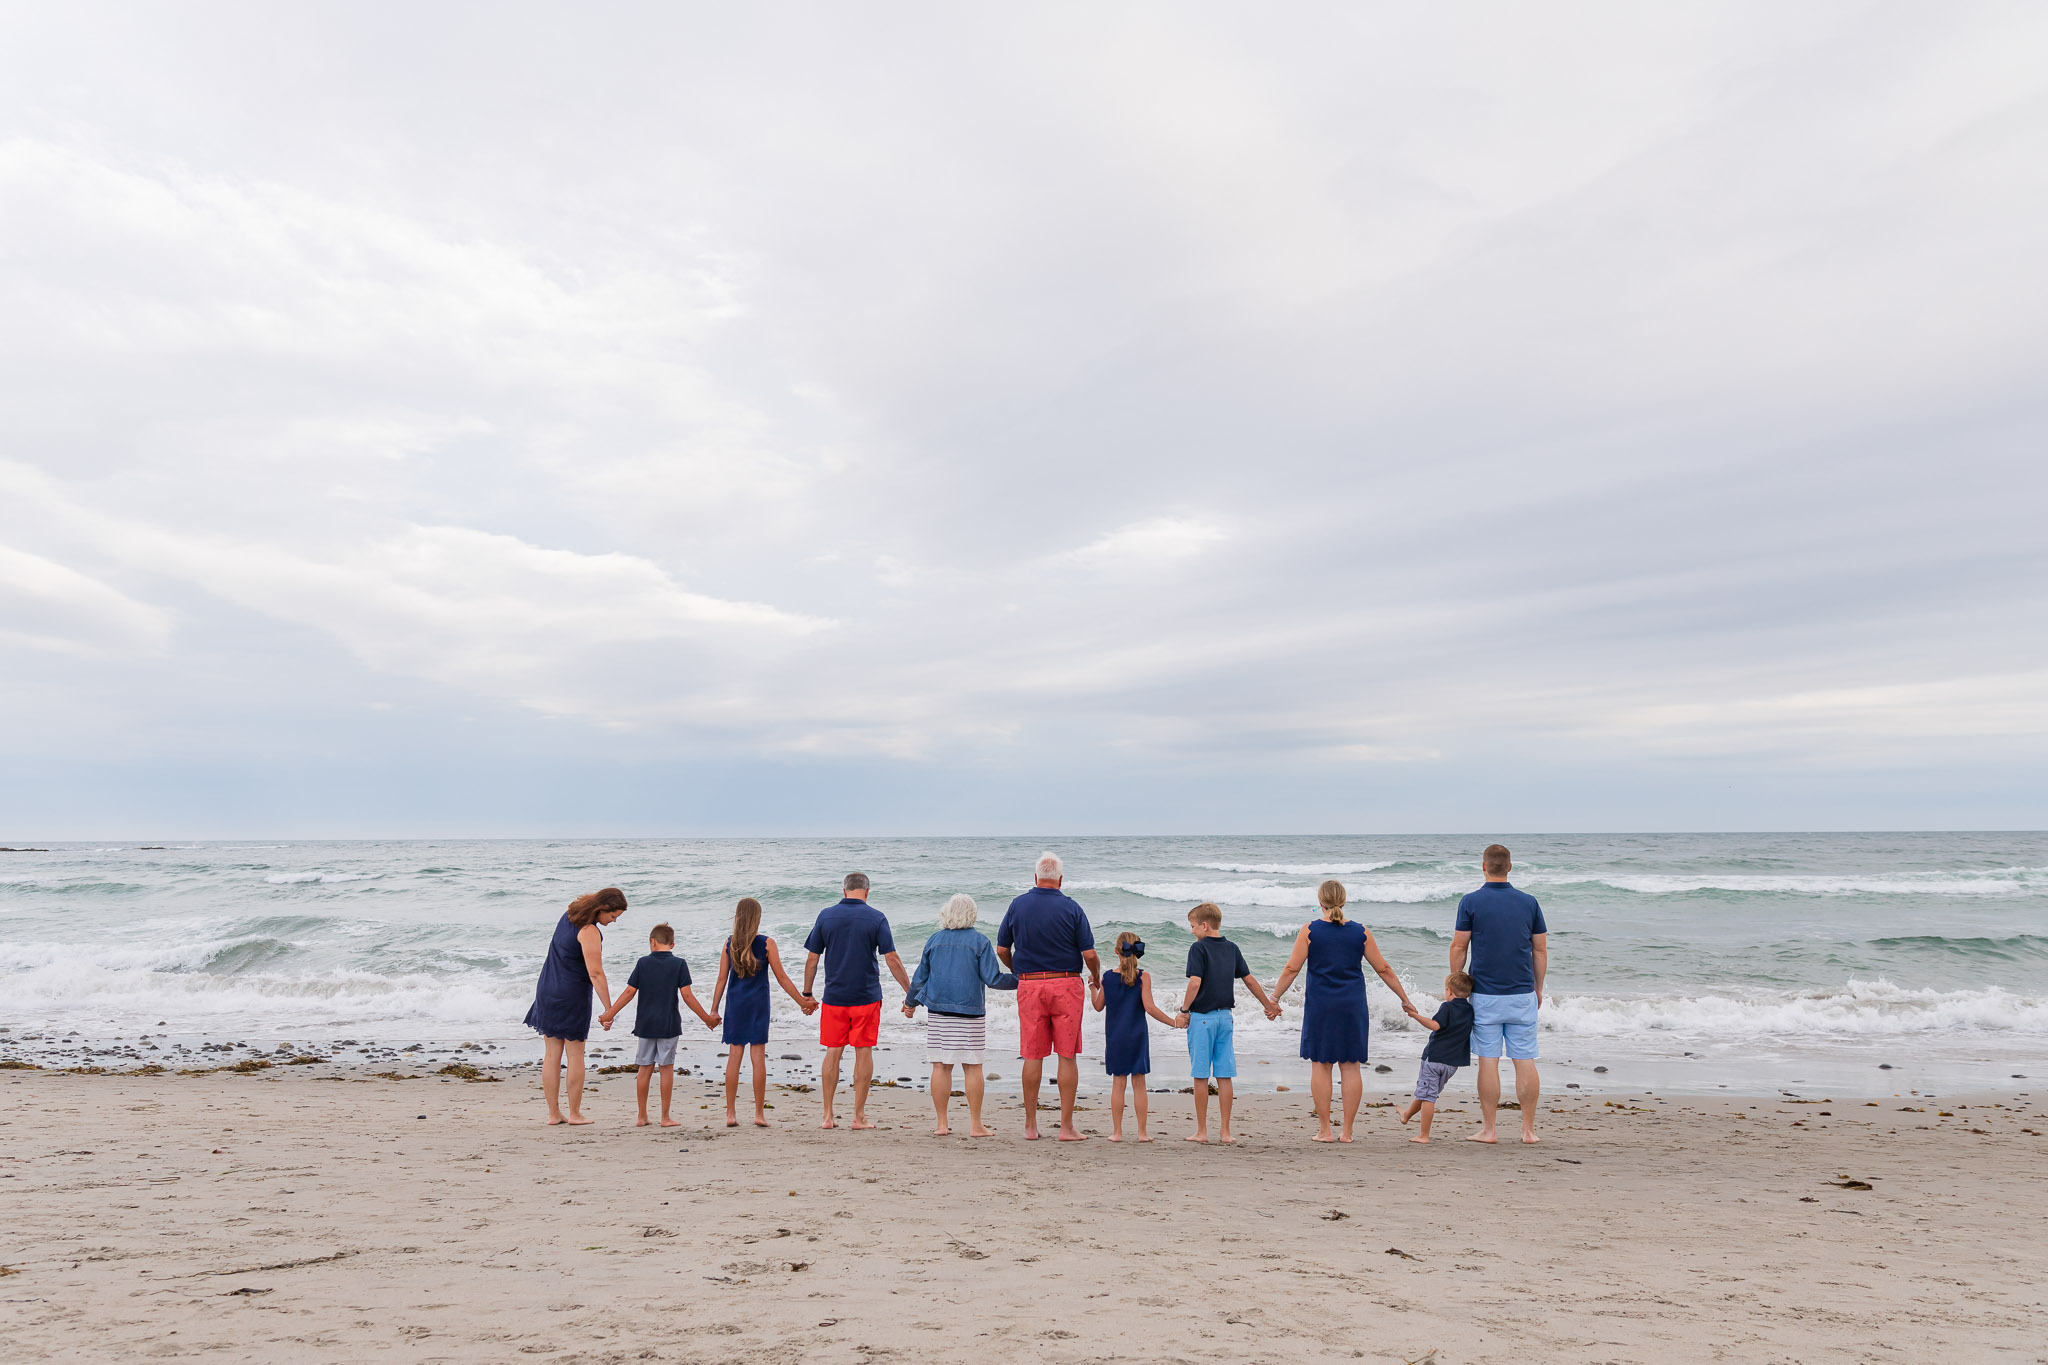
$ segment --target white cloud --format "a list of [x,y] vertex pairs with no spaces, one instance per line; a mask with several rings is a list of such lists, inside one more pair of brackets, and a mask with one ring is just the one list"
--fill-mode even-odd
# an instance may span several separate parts
[[132,598],[105,583],[43,557],[0,544],[0,640],[34,649],[93,655],[141,652],[150,655],[164,650],[173,624],[168,612]]
[[1222,529],[1202,521],[1177,517],[1164,517],[1135,522],[1118,528],[1083,546],[1055,556],[1055,562],[1082,568],[1142,568],[1170,564],[1196,556],[1208,547],[1229,539]]

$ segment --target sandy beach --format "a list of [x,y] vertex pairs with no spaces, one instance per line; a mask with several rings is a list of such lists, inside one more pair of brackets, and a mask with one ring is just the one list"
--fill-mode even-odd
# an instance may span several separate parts
[[[1024,1143],[1014,1094],[992,1098],[996,1140],[934,1139],[922,1094],[878,1089],[875,1132],[819,1131],[813,1094],[774,1090],[776,1131],[724,1130],[720,1105],[700,1077],[678,1078],[679,1129],[633,1128],[631,1075],[595,1078],[590,1129],[546,1129],[532,1071],[491,1084],[302,1068],[192,1076],[8,1072],[0,1083],[1,1320],[9,1359],[449,1360],[938,1361],[969,1359],[1224,1361],[2048,1360],[2048,1120],[2023,1096],[1790,1100],[1595,1096],[1546,1099],[1543,1145],[1488,1148],[1457,1140],[1477,1107],[1464,1080],[1429,1147],[1412,1145],[1384,1107],[1367,1110],[1351,1148],[1311,1145],[1305,1094],[1252,1095],[1240,1105],[1237,1148],[1186,1144],[1185,1096],[1155,1096],[1153,1145]],[[1083,1126],[1106,1134],[1107,1114],[1090,1101]]]

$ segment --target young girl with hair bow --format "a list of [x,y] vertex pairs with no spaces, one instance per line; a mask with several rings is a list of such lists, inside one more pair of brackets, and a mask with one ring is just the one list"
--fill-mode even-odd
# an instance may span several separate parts
[[1119,933],[1115,946],[1118,970],[1105,976],[1093,993],[1092,1004],[1097,1011],[1105,1013],[1105,1068],[1111,1079],[1112,1142],[1121,1142],[1126,1084],[1131,1092],[1140,1143],[1153,1141],[1147,1130],[1148,1110],[1145,1083],[1151,1069],[1147,1015],[1170,1027],[1178,1027],[1176,1020],[1154,1004],[1151,975],[1138,965],[1146,946],[1135,932]]

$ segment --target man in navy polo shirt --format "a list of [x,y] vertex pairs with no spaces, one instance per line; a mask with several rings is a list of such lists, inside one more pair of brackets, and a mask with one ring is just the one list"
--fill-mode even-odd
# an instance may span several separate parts
[[824,1129],[836,1128],[835,1101],[843,1052],[848,1045],[855,1049],[853,1130],[873,1128],[864,1111],[873,1073],[873,1049],[877,1045],[882,998],[877,959],[886,964],[907,997],[911,984],[894,945],[889,921],[868,902],[870,878],[858,872],[845,875],[842,900],[820,912],[806,941],[807,952],[802,997],[808,1002],[822,961],[825,978],[819,1037],[825,1051],[820,1077]]
[[1504,1053],[1514,1064],[1524,1143],[1536,1144],[1535,1124],[1540,1092],[1538,1069],[1537,1019],[1547,966],[1547,928],[1538,900],[1508,883],[1512,860],[1506,846],[1493,843],[1481,855],[1485,885],[1461,899],[1449,956],[1451,971],[1468,971],[1474,980],[1472,1045],[1483,1128],[1467,1140],[1496,1143],[1496,1112],[1500,1095],[1499,1059]]
[[1016,974],[1026,1139],[1037,1139],[1036,1111],[1044,1058],[1056,1052],[1061,1114],[1060,1141],[1086,1140],[1073,1125],[1084,996],[1080,975],[1085,965],[1092,988],[1100,986],[1101,968],[1090,924],[1081,906],[1062,892],[1063,866],[1058,856],[1046,852],[1036,861],[1034,887],[1013,900],[1001,923],[995,944],[1002,966]]

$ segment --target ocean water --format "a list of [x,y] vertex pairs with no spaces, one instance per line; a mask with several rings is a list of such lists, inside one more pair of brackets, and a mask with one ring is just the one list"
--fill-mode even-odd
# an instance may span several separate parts
[[[163,847],[80,843],[0,856],[0,1056],[64,1061],[89,1051],[125,1060],[175,1060],[206,1048],[304,1046],[359,1060],[418,1043],[433,1054],[473,1042],[501,1063],[534,1059],[539,1046],[520,1024],[552,925],[573,895],[609,884],[623,888],[633,909],[607,933],[606,964],[618,989],[657,921],[673,924],[705,1001],[735,899],[755,895],[795,974],[809,923],[849,869],[869,872],[908,967],[948,895],[973,894],[991,935],[1008,899],[1024,887],[1043,840],[983,839],[220,842]],[[1877,1093],[2017,1089],[2048,1075],[2048,834],[1524,835],[1513,880],[1544,902],[1552,953],[1541,1026],[1547,1085],[1620,1090]],[[1142,932],[1161,995],[1178,994],[1191,905],[1215,899],[1255,973],[1270,985],[1326,875],[1346,882],[1352,907],[1418,1000],[1436,1001],[1458,897],[1477,884],[1479,839],[1456,837],[1156,837],[1052,840],[1104,946],[1123,928]],[[1300,1085],[1298,984],[1279,1022],[1243,1000],[1237,1033],[1248,1086]],[[1390,1090],[1408,1085],[1423,1038],[1377,981],[1369,979],[1378,1081]],[[772,1055],[779,1073],[806,1076],[816,1061],[814,1026],[778,995]],[[881,1073],[922,1079],[921,1024],[903,1020],[891,985]],[[1014,1072],[1015,1017],[996,996],[991,1011],[992,1071]],[[1160,1084],[1186,1069],[1176,1033],[1154,1028]],[[631,1045],[625,1020],[594,1045],[608,1061]],[[686,1034],[685,1057],[716,1063],[716,1038]],[[1087,1055],[1100,1056],[1100,1023],[1089,1018]]]

